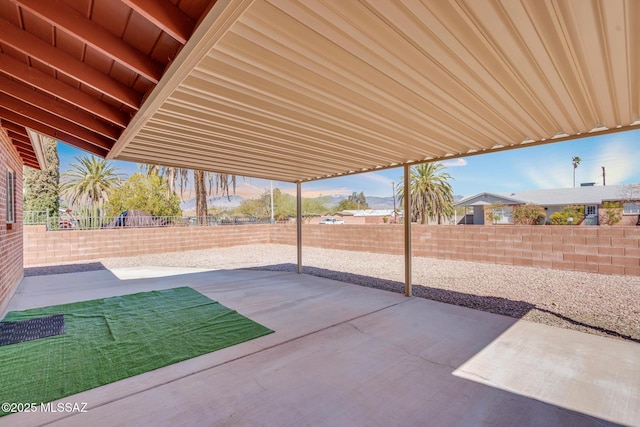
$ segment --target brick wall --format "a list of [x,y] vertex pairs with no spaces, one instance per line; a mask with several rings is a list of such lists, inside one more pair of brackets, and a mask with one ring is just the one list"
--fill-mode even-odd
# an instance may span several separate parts
[[[640,275],[640,227],[601,227],[477,225],[470,226],[440,225],[412,225],[413,255],[450,259],[615,274]],[[25,228],[25,265],[90,261],[103,257],[136,255],[154,252],[166,252],[238,245],[271,243],[294,245],[296,240],[296,226],[287,224],[265,225],[101,230],[91,231],[58,231],[46,232],[42,226],[30,226]],[[393,254],[403,254],[403,225],[317,225],[303,225],[303,246]]]
[[[413,255],[448,259],[571,270],[612,274],[640,275],[640,227],[595,227],[478,225],[466,226],[444,225],[414,225],[412,227],[412,245]],[[320,247],[393,254],[403,254],[403,225],[346,225],[304,225],[303,230],[303,246]],[[295,244],[295,226],[284,225],[273,229],[271,242],[281,244]]]
[[[23,276],[23,237],[22,214],[22,162],[17,152],[5,133],[0,128],[0,313],[3,313],[5,308]],[[15,172],[15,210],[16,218],[13,224],[8,225],[6,221],[7,168]]]
[[249,244],[264,244],[270,242],[270,225],[261,225],[201,227],[169,227],[95,230],[78,231],[74,230],[46,231],[44,226],[26,226],[24,236],[24,265],[29,266],[47,264],[85,262],[107,257],[121,257],[155,253],[172,252]]

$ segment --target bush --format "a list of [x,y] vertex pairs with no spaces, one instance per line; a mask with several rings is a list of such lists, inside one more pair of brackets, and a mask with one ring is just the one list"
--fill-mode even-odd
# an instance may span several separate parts
[[623,208],[619,202],[606,202],[602,205],[605,212],[601,217],[601,223],[607,225],[613,225],[621,221]]
[[512,219],[514,224],[521,225],[537,225],[544,224],[545,218],[546,217],[544,209],[541,206],[533,204],[528,204],[526,205],[518,205],[512,209]]
[[[555,213],[550,216],[550,220],[551,224],[556,225],[577,225],[581,223],[584,218],[584,206],[567,206],[560,211]],[[573,218],[570,223],[569,218]]]

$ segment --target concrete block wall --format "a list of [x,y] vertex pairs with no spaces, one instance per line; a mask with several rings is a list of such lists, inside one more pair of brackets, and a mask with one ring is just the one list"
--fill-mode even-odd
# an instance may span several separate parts
[[[444,225],[423,225],[413,224],[412,229],[412,255],[458,260],[592,272],[607,274],[620,274],[640,276],[640,227],[595,227],[479,225],[466,226]],[[303,226],[303,246],[363,251],[376,253],[403,254],[403,225],[345,225],[338,226],[308,225]],[[283,225],[272,230],[271,242],[281,244],[295,244],[295,225]]]
[[122,229],[46,231],[44,226],[25,226],[24,265],[29,266],[60,263],[86,262],[109,257],[122,257],[156,253],[172,252],[249,244],[265,244],[270,242],[270,225],[196,227],[167,227]]
[[[599,227],[480,225],[459,226],[451,225],[414,225],[412,229],[413,255],[449,259],[613,274],[640,275],[640,227]],[[169,252],[239,245],[268,243],[296,245],[296,226],[292,224],[261,225],[125,229],[85,231],[45,231],[43,226],[30,226],[25,228],[25,265],[34,265],[91,261],[104,257],[129,256],[157,252]],[[305,224],[303,228],[303,246],[402,255],[404,246],[402,225],[379,224],[365,225],[323,225]]]
[[[21,158],[3,130],[0,129],[0,313],[3,313],[5,308],[23,276],[23,236],[22,213],[23,193],[22,172],[23,168]],[[8,168],[15,172],[15,211],[16,217],[14,224],[7,224],[6,219],[7,182],[6,181]]]

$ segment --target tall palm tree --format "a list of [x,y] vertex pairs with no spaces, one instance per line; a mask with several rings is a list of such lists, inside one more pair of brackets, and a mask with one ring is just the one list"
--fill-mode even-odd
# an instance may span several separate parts
[[575,178],[576,170],[578,166],[581,162],[581,158],[577,156],[575,156],[572,158],[573,170],[573,185],[574,189],[576,185],[575,181]]
[[89,209],[91,215],[102,216],[104,203],[112,192],[120,186],[121,182],[121,178],[117,168],[114,167],[110,161],[92,156],[74,157],[77,162],[70,165],[71,169],[61,175],[62,183],[60,187],[61,192],[71,205],[81,209]]
[[[442,218],[453,214],[453,190],[448,180],[453,178],[448,173],[444,172],[445,166],[441,163],[426,163],[411,167],[410,174],[410,197],[412,208],[411,217],[420,221],[421,224],[425,224],[431,218],[435,218],[438,224],[442,224]],[[404,178],[401,178],[401,182],[398,184],[397,195],[401,204],[404,199]]]
[[[229,197],[231,189],[235,194],[236,186],[236,176],[225,174],[193,170],[194,191],[196,196],[196,214],[199,223],[205,223],[208,210],[207,199],[215,188],[216,194],[220,193],[225,196]],[[169,190],[176,194],[179,187],[181,198],[184,191],[188,186],[189,182],[189,169],[173,167],[161,167],[154,165],[144,165],[147,174],[157,173],[166,177]]]

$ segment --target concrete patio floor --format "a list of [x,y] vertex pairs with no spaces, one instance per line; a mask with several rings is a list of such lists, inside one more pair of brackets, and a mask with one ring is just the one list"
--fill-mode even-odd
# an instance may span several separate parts
[[92,426],[135,425],[174,426],[178,425],[357,426],[425,425],[432,426],[563,426],[640,425],[640,345],[430,301],[311,276],[289,273],[242,270],[205,270],[149,267],[107,270],[24,278],[8,309],[16,310],[187,285],[277,332],[270,335],[65,398],[59,402],[87,403],[87,413],[19,413],[0,418],[0,425],[88,425]]

